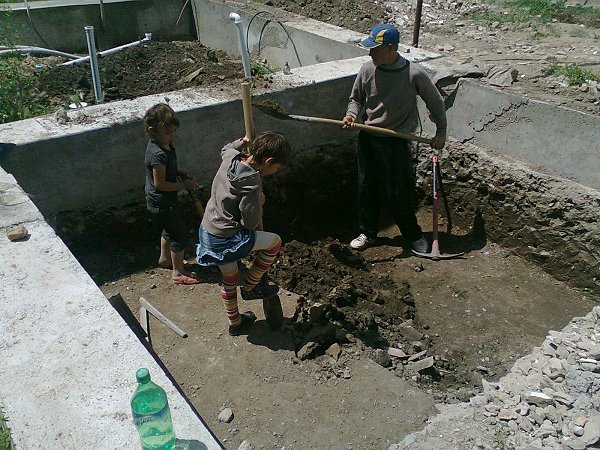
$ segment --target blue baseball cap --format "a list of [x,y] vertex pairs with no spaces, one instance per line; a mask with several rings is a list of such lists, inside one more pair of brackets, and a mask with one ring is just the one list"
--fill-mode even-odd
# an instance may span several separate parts
[[361,46],[368,49],[377,47],[381,45],[393,45],[399,43],[399,31],[393,26],[389,24],[382,24],[374,26],[368,37],[360,42]]

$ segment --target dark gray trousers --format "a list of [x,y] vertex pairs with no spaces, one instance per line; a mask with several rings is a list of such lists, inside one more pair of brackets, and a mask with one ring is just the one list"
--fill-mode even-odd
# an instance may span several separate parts
[[379,227],[379,219],[383,203],[389,205],[395,221],[405,239],[410,242],[419,239],[422,235],[422,231],[417,222],[415,214],[416,203],[415,186],[415,175],[409,142],[400,138],[375,136],[362,131],[359,134],[357,155],[358,163],[358,219],[359,231],[371,238],[376,237]]

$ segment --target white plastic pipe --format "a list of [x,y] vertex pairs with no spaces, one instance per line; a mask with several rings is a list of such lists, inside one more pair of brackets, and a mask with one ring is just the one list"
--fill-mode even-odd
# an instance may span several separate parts
[[234,22],[238,30],[238,39],[240,54],[241,54],[244,73],[245,78],[248,79],[251,77],[251,72],[248,52],[247,52],[243,29],[242,26],[242,21],[240,15],[234,12],[229,14],[229,19]]
[[93,86],[95,95],[96,103],[101,103],[103,100],[103,95],[101,87],[100,76],[98,66],[95,43],[94,38],[94,26],[86,26],[84,27],[86,34],[87,42],[90,59],[92,76]]
[[0,46],[0,54],[19,53],[39,53],[60,56],[72,59],[82,58],[80,55],[76,55],[54,50],[31,46],[24,46],[18,45],[13,47],[7,46]]
[[[116,47],[102,51],[97,53],[97,57],[98,56],[102,57],[110,54],[115,53],[126,48],[136,46],[144,42],[150,41],[152,37],[152,33],[145,33],[145,37],[141,40],[126,44]],[[83,57],[79,57],[71,61],[68,61],[60,65],[70,65],[85,62],[90,60],[90,56]]]

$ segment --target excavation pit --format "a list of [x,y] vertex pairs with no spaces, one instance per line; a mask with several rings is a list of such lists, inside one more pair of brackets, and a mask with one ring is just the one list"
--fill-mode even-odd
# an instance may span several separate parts
[[[494,240],[502,241],[507,230],[486,223],[495,222],[491,208],[504,216],[523,207],[531,216],[540,213],[525,207],[527,195],[513,203],[514,187],[522,178],[550,188],[554,181],[563,194],[568,185],[495,160],[506,171],[477,178],[486,168],[471,166],[458,177],[457,162],[478,156],[490,168],[482,150],[454,143],[441,156],[450,216],[442,215],[441,246],[447,252],[466,251],[465,258],[449,261],[431,261],[415,258],[392,225],[380,232],[380,244],[359,253],[345,246],[353,234],[354,187],[353,140],[298,152],[286,170],[267,183],[266,228],[280,233],[286,243],[274,266],[272,278],[288,291],[280,295],[285,317],[281,330],[269,329],[259,302],[240,302],[240,310],[252,309],[260,317],[248,335],[239,339],[226,336],[226,320],[219,297],[219,271],[195,266],[202,284],[184,289],[171,285],[169,271],[156,268],[158,230],[150,231],[141,204],[136,215],[128,212],[84,219],[70,216],[58,225],[61,235],[107,297],[119,292],[134,312],[141,296],[149,300],[190,335],[184,340],[157,322],[151,329],[154,348],[218,438],[235,447],[252,433],[252,440],[266,446],[321,446],[332,449],[346,442],[359,447],[388,447],[419,426],[433,411],[433,403],[466,401],[481,390],[482,377],[491,382],[505,375],[515,361],[541,342],[549,330],[563,328],[573,316],[583,315],[598,302],[594,292],[573,288],[546,272],[534,255],[518,256],[519,248],[507,248]],[[427,150],[422,150],[420,170],[422,205],[417,216],[429,240],[431,236]],[[218,422],[217,414],[224,405],[236,413],[235,426]],[[513,180],[490,195],[481,188],[496,179]],[[190,202],[185,197],[181,200],[193,233],[194,218]],[[306,435],[307,427],[316,427],[315,434]],[[325,174],[336,173],[335,180]]]
[[[244,438],[258,446],[296,448],[384,448],[417,430],[436,412],[435,404],[465,401],[481,390],[481,380],[499,380],[517,358],[541,343],[549,330],[561,328],[573,317],[587,313],[598,301],[597,267],[599,186],[594,149],[599,128],[597,118],[494,91],[462,80],[449,103],[451,142],[441,157],[448,207],[442,224],[441,245],[443,252],[465,252],[465,258],[436,262],[414,258],[394,227],[382,220],[381,244],[358,254],[344,246],[354,236],[355,134],[330,127],[281,121],[255,110],[256,129],[282,129],[294,146],[294,158],[287,170],[267,184],[266,227],[281,234],[286,244],[273,270],[273,279],[286,289],[280,296],[285,318],[280,330],[269,329],[259,302],[240,302],[241,309],[253,309],[259,317],[248,336],[229,338],[218,292],[219,271],[195,267],[203,282],[190,288],[171,284],[169,271],[156,268],[158,230],[152,229],[143,205],[143,167],[138,162],[146,140],[140,118],[148,107],[168,97],[182,120],[177,146],[182,163],[208,187],[218,163],[221,145],[244,134],[241,104],[234,80],[231,90],[193,88],[69,112],[70,122],[63,124],[48,116],[0,127],[0,163],[2,167],[2,225],[28,224],[30,239],[2,249],[8,260],[3,317],[9,325],[0,347],[11,368],[2,372],[9,416],[16,421],[15,437],[25,448],[59,437],[66,448],[78,439],[69,436],[74,424],[92,417],[102,437],[82,436],[89,447],[136,434],[128,419],[129,366],[154,363],[104,298],[119,293],[135,313],[142,295],[189,334],[183,339],[151,318],[154,349],[187,397],[225,447],[237,448]],[[282,106],[290,113],[339,119],[364,52],[352,44],[358,34],[318,26],[338,39],[323,51],[324,34],[294,39],[307,45],[298,52],[303,68],[290,55],[291,50],[271,35],[268,59],[292,62],[292,76],[276,73],[254,84],[253,96]],[[227,5],[195,1],[195,18],[205,44],[236,55],[238,42],[220,32],[230,25]],[[422,147],[419,156],[420,223],[431,240],[430,153]],[[110,413],[98,412],[93,403],[80,404],[80,373],[87,377],[93,367],[106,387],[96,391],[99,397],[110,391]],[[171,385],[169,392],[178,431],[195,429],[184,401]],[[414,49],[410,56],[435,74],[448,68],[440,56]],[[19,407],[24,401],[39,406],[37,416],[54,418],[24,431],[18,426],[36,416]],[[217,415],[226,406],[234,411],[233,423],[218,422]],[[183,198],[192,237],[196,229],[189,202]],[[129,440],[104,445],[125,448]],[[424,134],[432,133],[423,113]],[[93,378],[83,378],[89,386],[98,386]],[[33,363],[43,370],[25,372]],[[210,44],[215,35],[224,47]]]

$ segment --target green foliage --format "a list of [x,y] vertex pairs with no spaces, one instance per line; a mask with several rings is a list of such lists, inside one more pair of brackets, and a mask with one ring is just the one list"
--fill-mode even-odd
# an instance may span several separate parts
[[[12,19],[13,12],[5,6],[0,6],[0,45],[9,46],[17,45],[22,31],[22,26],[17,25],[16,21]],[[0,4],[2,1],[0,0]]]
[[[0,123],[15,121],[45,113],[45,109],[37,104],[41,96],[35,92],[35,77],[32,69],[23,62],[23,58],[14,53],[10,55],[0,55]],[[9,46],[17,45],[20,37],[20,29],[12,18],[13,11],[0,7],[0,45]]]
[[571,85],[581,85],[588,81],[593,81],[600,82],[600,76],[594,74],[591,70],[582,68],[573,64],[559,65],[561,64],[554,64],[544,71],[547,74],[565,76]]
[[10,433],[8,428],[6,424],[7,419],[0,413],[0,450],[11,450]]
[[276,69],[264,63],[257,61],[251,61],[251,74],[254,76],[263,76],[267,74],[276,72]]
[[27,66],[19,56],[5,56],[0,58],[0,123],[4,123],[23,119],[43,114],[47,111],[40,105],[40,100],[43,95],[36,92],[35,87],[35,76],[31,68]]
[[600,8],[593,7],[575,6],[566,6],[566,0],[509,0],[502,4],[508,10],[501,12],[489,10],[485,12],[479,12],[472,15],[473,19],[484,22],[490,23],[497,22],[501,24],[510,23],[518,25],[527,23],[530,24],[547,25],[555,21],[567,23],[575,23],[587,25],[593,27],[600,27]]
[[79,90],[69,97],[69,100],[73,103],[78,107],[82,107],[82,103],[85,97],[85,92]]

